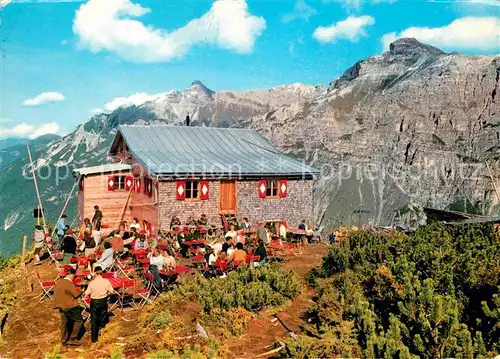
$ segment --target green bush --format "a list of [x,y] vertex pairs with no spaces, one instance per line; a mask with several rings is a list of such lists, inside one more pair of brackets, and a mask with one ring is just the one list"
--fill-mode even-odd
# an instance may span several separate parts
[[172,314],[167,310],[165,310],[158,313],[152,314],[151,314],[147,317],[146,322],[147,325],[151,325],[155,330],[158,330],[163,329],[172,323],[173,319],[173,318]]
[[[491,224],[448,226],[435,223],[419,229],[410,235],[363,231],[352,233],[340,247],[330,249],[321,266],[311,271],[308,281],[316,286],[318,298],[306,314],[308,323],[305,327],[309,337],[294,344],[286,344],[290,353],[312,353],[321,357],[322,341],[328,337],[340,338],[352,348],[361,348],[364,357],[393,358],[410,358],[416,356],[422,358],[471,357],[492,355],[500,351],[500,303],[499,294],[495,293],[500,283],[500,237]],[[354,343],[348,337],[334,332],[347,323],[353,323]],[[344,350],[334,355],[350,354]]]
[[197,301],[205,312],[209,312],[214,309],[218,308],[226,310],[241,307],[251,311],[257,311],[267,306],[278,306],[284,304],[287,300],[299,295],[301,288],[301,284],[296,274],[292,271],[284,269],[277,265],[273,265],[260,268],[255,268],[241,267],[236,271],[230,273],[227,278],[221,278],[207,279],[200,277],[194,280],[185,283],[176,289],[177,293],[173,293],[170,297],[181,297]]

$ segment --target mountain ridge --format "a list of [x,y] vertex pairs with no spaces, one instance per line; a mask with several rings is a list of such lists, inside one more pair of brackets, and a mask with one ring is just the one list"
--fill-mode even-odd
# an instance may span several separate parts
[[[465,197],[488,214],[499,206],[485,168],[475,180],[451,179],[448,170],[462,166],[472,159],[491,162],[495,174],[500,157],[499,89],[500,58],[496,56],[467,56],[454,53],[450,54],[411,39],[401,39],[392,43],[388,52],[359,61],[338,78],[331,81],[329,87],[296,84],[285,85],[262,91],[214,92],[197,80],[184,91],[169,91],[143,104],[120,107],[112,112],[95,115],[70,134],[35,153],[37,170],[62,171],[67,165],[71,168],[97,164],[106,160],[108,146],[119,124],[182,124],[186,115],[190,115],[193,126],[242,127],[257,130],[279,149],[288,154],[305,160],[310,164],[331,169],[332,175],[319,177],[315,186],[315,208],[318,226],[328,227],[337,224],[371,223],[377,225],[391,225],[400,212],[398,220],[412,223],[421,219],[406,218],[400,213],[426,205],[444,209]],[[0,216],[5,228],[1,239],[19,237],[30,230],[28,215],[36,204],[31,181],[19,181],[18,175],[26,164],[24,158],[0,170],[1,202],[7,207]],[[49,180],[41,181],[42,196],[47,203],[47,213],[54,221],[73,180],[70,174],[59,183]],[[383,178],[375,179],[362,175],[371,166],[387,173]],[[429,164],[444,172],[435,178],[427,174],[425,169]],[[4,244],[0,243],[0,250],[11,254],[16,250]],[[68,212],[71,217],[77,213],[74,204]],[[345,179],[347,166],[352,173]],[[364,213],[352,216],[355,211]]]

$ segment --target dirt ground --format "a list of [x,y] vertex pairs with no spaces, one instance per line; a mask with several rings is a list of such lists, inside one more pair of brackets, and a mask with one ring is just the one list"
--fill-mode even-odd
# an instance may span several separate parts
[[[44,358],[46,353],[52,352],[59,341],[59,312],[53,308],[53,301],[46,299],[39,303],[37,297],[40,291],[34,270],[38,269],[43,280],[53,279],[58,275],[55,266],[45,263],[38,267],[28,266],[28,270],[31,275],[31,280],[34,290],[30,292],[27,279],[20,281],[18,285],[19,299],[14,307],[10,310],[3,337],[0,341],[0,358]],[[248,328],[243,336],[222,342],[228,349],[232,358],[253,358],[270,350],[272,345],[278,341],[289,337],[288,331],[277,321],[271,321],[275,318],[276,310],[265,310],[255,315],[250,321]],[[307,290],[287,305],[280,309],[278,316],[290,330],[296,333],[300,331],[301,317],[311,304],[311,299],[314,293],[310,290]],[[141,311],[125,310],[123,314],[116,310],[116,316],[111,318],[109,327],[114,331],[112,335],[116,338],[116,345],[126,341],[126,337],[139,331],[137,325]],[[308,245],[301,257],[292,257],[282,265],[293,270],[304,277],[311,268],[321,263],[322,256],[326,254],[327,246],[323,245]],[[102,344],[94,345],[90,344],[90,330],[88,321],[86,324],[87,332],[82,340],[82,346],[77,348],[64,348],[60,351],[69,358],[96,358],[108,356],[109,348]],[[138,354],[130,354],[126,357],[134,358]]]

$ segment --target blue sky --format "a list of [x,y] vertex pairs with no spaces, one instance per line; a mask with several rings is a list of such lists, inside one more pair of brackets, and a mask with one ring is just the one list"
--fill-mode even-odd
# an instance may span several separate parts
[[219,0],[91,0],[87,1],[35,0],[13,0],[1,9],[1,89],[0,136],[36,136],[47,132],[66,133],[90,118],[92,109],[104,109],[113,99],[138,93],[153,94],[188,87],[193,80],[199,80],[214,90],[235,90],[262,89],[289,83],[328,84],[356,61],[382,52],[384,44],[401,36],[412,36],[449,51],[459,51],[470,54],[500,54],[500,3],[495,0],[433,1],[405,0]]

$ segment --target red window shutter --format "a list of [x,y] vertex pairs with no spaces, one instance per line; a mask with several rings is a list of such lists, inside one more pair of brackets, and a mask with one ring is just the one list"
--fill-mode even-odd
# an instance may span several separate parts
[[134,187],[136,192],[139,193],[141,192],[141,180],[139,179],[135,179],[135,183]]
[[288,191],[288,181],[286,180],[280,180],[279,183],[279,197],[281,198],[283,198],[287,197]]
[[128,191],[132,190],[134,187],[134,180],[132,176],[126,176],[125,181],[125,190]]
[[259,198],[266,198],[266,180],[260,180],[258,183],[258,190]]
[[115,187],[114,188],[115,183],[114,180],[114,176],[108,176],[108,183],[107,181],[108,187],[108,191],[114,191]]
[[84,191],[84,177],[81,177],[79,181],[79,189],[80,191]]
[[185,181],[177,181],[176,184],[176,200],[184,200],[185,198],[185,189],[186,189],[185,185]]
[[200,181],[200,199],[203,200],[208,200],[209,198],[209,181]]

